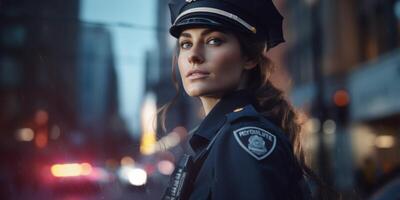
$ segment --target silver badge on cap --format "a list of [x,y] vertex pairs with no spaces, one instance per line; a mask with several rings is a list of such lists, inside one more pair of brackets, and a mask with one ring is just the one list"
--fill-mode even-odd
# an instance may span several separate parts
[[190,3],[195,1],[197,0],[186,0],[187,3]]
[[275,148],[276,142],[276,138],[274,135],[267,131],[263,129],[256,127],[248,126],[250,127],[244,127],[233,131],[236,140],[243,149],[252,156],[258,160],[261,160],[265,158],[271,154]]

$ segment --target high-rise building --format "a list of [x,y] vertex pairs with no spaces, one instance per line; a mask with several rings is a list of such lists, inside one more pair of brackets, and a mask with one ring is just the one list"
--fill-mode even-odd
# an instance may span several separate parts
[[[326,155],[331,158],[325,163],[332,182],[340,191],[350,191],[356,188],[357,194],[363,198],[382,185],[379,184],[400,167],[400,160],[395,154],[400,136],[399,127],[400,105],[397,100],[400,94],[398,83],[399,78],[400,16],[400,0],[386,1],[371,0],[365,1],[329,1],[309,0],[299,1],[285,0],[285,7],[287,18],[287,31],[288,48],[286,52],[286,63],[293,81],[293,86],[291,96],[294,103],[299,107],[309,112],[311,116],[319,118],[321,130],[319,136],[325,140]],[[315,155],[321,152],[321,148],[314,148]],[[335,125],[336,129],[330,129],[331,125]],[[318,160],[322,156],[313,156]]]
[[82,23],[79,19],[80,1],[43,0],[39,1],[17,0],[15,1],[2,1],[0,5],[0,107],[0,159],[8,161],[0,163],[0,176],[5,178],[0,180],[0,184],[6,184],[11,188],[8,192],[26,185],[32,185],[36,175],[32,171],[39,162],[50,162],[50,158],[69,159],[91,156],[93,160],[110,158],[120,156],[127,148],[120,150],[127,145],[131,145],[125,126],[118,112],[118,97],[117,82],[111,36],[110,32],[104,27]]

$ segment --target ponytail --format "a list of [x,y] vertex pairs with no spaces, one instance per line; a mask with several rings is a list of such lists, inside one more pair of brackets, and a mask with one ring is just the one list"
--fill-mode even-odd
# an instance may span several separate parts
[[300,165],[305,173],[306,175],[308,170],[305,162],[305,158],[300,141],[300,135],[301,127],[298,122],[297,114],[293,107],[286,98],[283,91],[274,86],[268,78],[275,68],[271,60],[263,54],[258,58],[259,62],[258,66],[250,71],[248,75],[251,77],[252,82],[247,85],[254,90],[255,90],[259,111],[267,118],[283,130],[283,131],[288,137],[293,146],[293,151]]

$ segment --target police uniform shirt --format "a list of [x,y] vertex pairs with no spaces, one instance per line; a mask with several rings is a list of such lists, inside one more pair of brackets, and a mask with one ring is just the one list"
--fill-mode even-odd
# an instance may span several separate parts
[[[210,150],[202,166],[194,183],[194,187],[189,199],[194,200],[210,199],[215,200],[234,200],[239,199],[243,200],[276,199],[303,199],[299,196],[299,190],[297,183],[302,177],[301,171],[295,161],[291,145],[289,141],[282,131],[264,117],[256,110],[257,106],[257,102],[253,93],[248,90],[240,90],[227,95],[220,100],[205,118],[198,128],[193,134],[189,141],[190,145],[195,153],[196,158],[214,137],[218,133]],[[228,123],[227,129],[220,132],[218,131]]]

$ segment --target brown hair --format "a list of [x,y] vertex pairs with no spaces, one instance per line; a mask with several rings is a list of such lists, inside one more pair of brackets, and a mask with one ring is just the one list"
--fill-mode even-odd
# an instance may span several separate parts
[[298,121],[297,114],[293,107],[285,97],[283,92],[272,84],[269,78],[275,69],[275,67],[273,63],[266,55],[267,48],[266,43],[256,38],[250,37],[240,33],[234,33],[238,38],[241,48],[242,54],[248,59],[256,61],[257,65],[247,73],[247,87],[255,91],[259,111],[276,125],[281,128],[288,137],[293,146],[293,151],[298,163],[301,168],[304,175],[311,180],[316,182],[317,186],[316,196],[321,199],[331,199],[332,197],[335,199],[340,198],[337,192],[329,186],[314,173],[307,165],[305,161],[305,155],[301,143],[301,134],[300,136],[301,127]]
[[278,126],[285,132],[292,143],[294,152],[300,162],[304,162],[304,156],[301,148],[299,135],[301,128],[297,121],[297,116],[295,111],[291,104],[286,99],[283,92],[274,86],[269,79],[271,73],[274,71],[275,67],[270,59],[265,55],[266,51],[266,44],[256,38],[248,37],[240,33],[236,33],[238,39],[241,47],[242,54],[248,59],[256,61],[257,64],[255,68],[251,69],[248,73],[247,80],[248,80],[247,87],[253,89],[255,92],[259,110],[262,114]]

